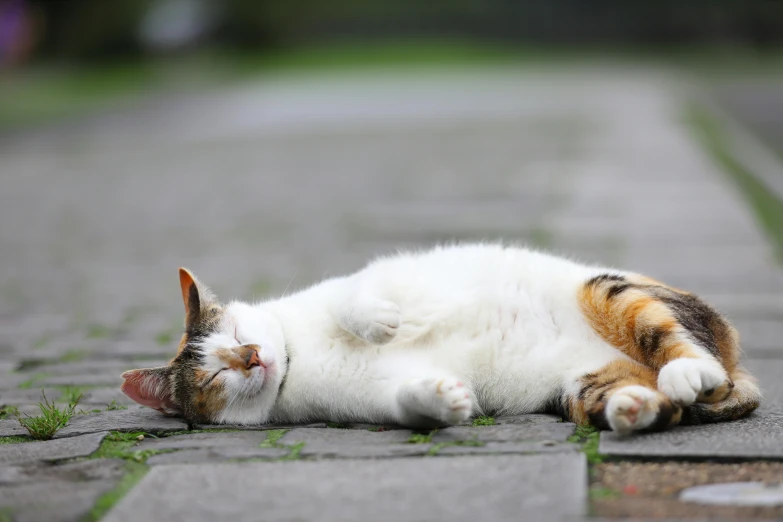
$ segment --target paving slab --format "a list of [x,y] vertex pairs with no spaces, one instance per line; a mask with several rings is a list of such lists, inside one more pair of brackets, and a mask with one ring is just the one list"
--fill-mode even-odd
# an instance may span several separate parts
[[511,424],[475,427],[457,426],[440,430],[432,436],[432,442],[449,442],[474,440],[487,442],[538,441],[548,441],[563,442],[575,432],[576,424],[565,422],[544,422],[542,423],[518,424]]
[[136,406],[137,404],[120,390],[119,387],[115,387],[105,388],[104,387],[87,389],[82,392],[82,398],[79,403],[82,405],[108,405],[113,402],[119,405],[126,406]]
[[[442,520],[473,522],[477,520],[514,521],[529,517],[539,520],[558,520],[583,514],[585,509],[587,472],[585,457],[579,453],[529,456],[477,456],[429,459],[347,460],[309,462],[251,463],[154,467],[138,486],[105,517],[104,522],[134,522],[140,520],[245,520],[249,513],[263,514],[263,519],[285,521],[318,520],[322,522],[381,521],[423,521]],[[251,484],[259,494],[248,495],[246,489],[237,488],[235,484]],[[198,502],[193,501],[192,491],[198,491]]]
[[114,488],[125,472],[125,461],[102,459],[57,465],[11,466],[0,468],[0,512],[9,511],[14,514],[12,520],[19,522],[35,522],[46,521],[67,522],[83,520],[100,496]]
[[188,426],[181,418],[169,417],[148,408],[136,410],[121,410],[73,416],[66,427],[56,433],[55,438],[60,438],[103,431],[142,431],[150,433],[161,433],[186,430]]
[[119,387],[124,381],[121,377],[122,371],[114,372],[83,373],[77,374],[55,374],[41,378],[36,381],[36,386],[42,387],[49,386],[114,386]]
[[0,444],[0,465],[16,464],[39,461],[53,461],[88,456],[98,449],[107,432],[102,432],[62,439],[36,442],[26,442],[14,444]]
[[528,425],[537,424],[562,423],[562,419],[559,415],[545,414],[523,414],[525,415],[502,416],[493,417],[496,425]]
[[185,449],[163,453],[151,456],[147,461],[147,465],[152,466],[178,464],[197,464],[220,463],[245,460],[277,460],[291,453],[289,449],[281,448],[224,447],[218,446],[216,447],[207,447],[200,449]]
[[167,449],[223,448],[229,447],[258,448],[267,437],[266,431],[244,431],[242,432],[217,432],[195,433],[159,438],[147,437],[138,444],[138,449],[154,449],[158,450]]
[[23,435],[28,435],[27,430],[23,428],[17,419],[13,418],[6,419],[0,420],[0,437],[16,436]]
[[716,459],[755,458],[783,459],[783,414],[767,413],[758,413],[737,421],[697,426],[683,426],[659,433],[634,435],[623,437],[611,432],[601,432],[599,451],[603,455],[630,457],[710,458]]
[[434,445],[426,443],[416,444],[352,444],[345,442],[330,444],[316,442],[304,445],[299,454],[302,458],[325,459],[374,459],[408,457],[421,457],[429,455]]
[[320,429],[303,429],[297,428],[286,433],[278,442],[285,444],[292,444],[303,441],[306,445],[314,444],[325,445],[370,445],[402,443],[407,443],[413,432],[409,430],[398,430],[378,432],[374,432],[367,430],[339,429],[334,428]]
[[577,452],[581,450],[580,446],[576,444],[566,443],[560,443],[553,441],[542,441],[540,442],[487,442],[480,446],[468,445],[446,445],[443,447],[436,446],[430,453],[438,456],[494,454],[531,454],[573,452]]
[[59,399],[62,394],[61,390],[54,388],[49,388],[38,387],[30,389],[20,389],[0,390],[0,404],[5,405],[17,405],[23,403],[35,403],[43,401],[42,390],[45,395],[46,399],[50,401]]
[[286,429],[305,428],[327,428],[327,424],[322,422],[315,422],[317,423],[301,424],[294,425],[290,424],[275,424],[253,425],[218,424],[198,424],[194,427],[198,429],[207,430],[249,430],[249,431]]
[[768,413],[778,413],[783,414],[783,372],[783,359],[749,359],[742,362],[751,374],[757,378],[763,394],[763,398],[758,411]]
[[741,344],[744,351],[751,357],[757,350],[776,351],[783,358],[783,344],[781,341],[783,338],[783,319],[774,318],[770,319],[738,319],[733,321],[733,325],[736,327],[740,334]]

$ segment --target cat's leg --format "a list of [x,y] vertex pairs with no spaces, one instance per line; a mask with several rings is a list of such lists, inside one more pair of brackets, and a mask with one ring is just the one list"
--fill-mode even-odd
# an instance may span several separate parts
[[417,428],[430,428],[460,424],[468,420],[471,416],[474,403],[472,393],[463,383],[454,378],[445,377],[441,378],[419,378],[407,380],[400,385],[395,396],[399,422],[405,426]]
[[361,285],[361,280],[347,280],[345,290],[334,305],[332,311],[336,321],[340,328],[365,342],[378,345],[390,342],[397,334],[400,323],[400,309],[396,303],[376,296]]
[[729,375],[737,365],[739,350],[736,333],[719,314],[695,296],[662,285],[641,276],[631,275],[604,274],[586,282],[579,295],[583,311],[594,329],[606,340],[637,361],[656,370],[658,389],[678,404],[687,406],[696,402],[714,403],[724,400],[729,396],[734,385]]
[[658,431],[679,423],[683,411],[665,395],[656,390],[656,376],[654,371],[633,361],[623,359],[616,360],[597,370],[580,376],[567,385],[567,389],[560,400],[561,412],[574,423],[581,424],[590,424],[599,429],[606,430],[610,429],[623,435],[635,431]]

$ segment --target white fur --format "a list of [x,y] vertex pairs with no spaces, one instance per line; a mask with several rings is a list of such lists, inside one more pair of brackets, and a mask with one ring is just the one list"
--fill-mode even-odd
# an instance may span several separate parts
[[693,404],[701,391],[718,387],[728,379],[727,373],[720,363],[706,353],[704,358],[699,359],[687,358],[676,359],[663,366],[658,377],[658,389],[673,401],[685,406]]
[[[585,321],[577,300],[577,291],[590,277],[607,272],[607,268],[591,267],[522,248],[476,244],[447,247],[379,259],[353,275],[328,280],[293,295],[260,304],[229,303],[220,332],[203,342],[206,350],[238,345],[233,333],[235,326],[242,343],[257,343],[272,366],[263,375],[264,384],[226,381],[231,403],[218,420],[235,423],[300,422],[319,420],[403,423],[408,425],[453,424],[466,420],[471,413],[516,414],[541,411],[564,391],[577,392],[579,377],[625,355],[601,339]],[[288,355],[290,359],[284,384],[278,392]]]
[[631,385],[619,389],[608,399],[606,406],[606,418],[612,430],[621,434],[625,434],[647,428],[656,420],[659,400],[656,392],[643,386]]

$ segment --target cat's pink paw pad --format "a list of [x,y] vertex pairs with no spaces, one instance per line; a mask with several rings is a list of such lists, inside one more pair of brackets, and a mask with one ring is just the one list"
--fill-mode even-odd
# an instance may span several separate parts
[[449,424],[459,424],[468,420],[472,411],[473,403],[470,393],[465,391],[464,386],[461,382],[450,379],[440,379],[436,385],[436,395],[437,401],[441,410],[441,418]]
[[605,409],[606,418],[613,431],[623,434],[644,429],[650,426],[655,420],[659,410],[658,406],[659,398],[655,391],[645,387],[635,385],[621,388],[614,393],[607,402]]

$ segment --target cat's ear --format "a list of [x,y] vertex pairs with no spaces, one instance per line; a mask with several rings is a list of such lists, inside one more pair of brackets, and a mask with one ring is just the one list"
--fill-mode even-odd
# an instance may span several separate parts
[[187,330],[193,326],[198,324],[200,319],[202,310],[215,301],[214,295],[208,288],[199,282],[191,272],[184,268],[179,268],[179,277],[183,301],[185,308],[185,326]]
[[174,403],[170,379],[171,373],[170,366],[131,370],[122,374],[122,378],[126,379],[120,388],[125,394],[139,404],[167,413],[176,413],[179,409]]

